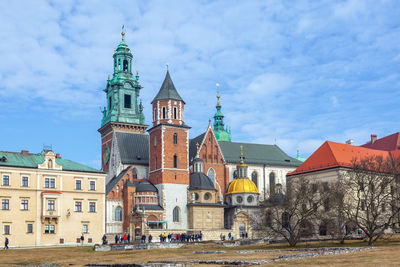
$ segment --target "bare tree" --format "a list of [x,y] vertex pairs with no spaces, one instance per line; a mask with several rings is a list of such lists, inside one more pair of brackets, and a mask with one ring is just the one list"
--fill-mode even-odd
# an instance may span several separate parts
[[393,227],[398,222],[399,212],[399,177],[398,172],[400,164],[399,159],[388,156],[386,158],[379,156],[371,156],[353,160],[352,166],[350,170],[342,176],[339,182],[340,186],[342,202],[341,209],[347,223],[351,223],[357,226],[357,228],[362,230],[365,235],[369,245],[371,245]]
[[323,203],[323,199],[320,192],[311,185],[307,179],[303,179],[303,177],[297,177],[288,180],[287,186],[288,190],[286,195],[280,194],[275,194],[265,201],[265,219],[264,223],[266,231],[273,236],[280,236],[288,242],[290,246],[295,246],[303,235],[304,236],[312,235],[313,231],[312,228],[313,223],[318,217],[318,212],[319,208]]

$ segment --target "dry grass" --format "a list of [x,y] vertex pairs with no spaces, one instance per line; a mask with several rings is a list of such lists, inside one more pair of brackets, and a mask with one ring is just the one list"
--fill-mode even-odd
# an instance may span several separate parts
[[[287,249],[287,245],[268,245],[264,244],[236,247],[225,247],[212,243],[208,243],[196,246],[186,246],[179,249],[160,249],[132,251],[94,252],[91,247],[44,248],[38,249],[13,249],[6,251],[0,251],[0,266],[14,266],[38,264],[51,262],[64,266],[82,266],[88,263],[123,263],[142,262],[166,260],[184,260],[227,259],[231,260],[238,259],[254,260],[261,259],[270,259],[275,258],[282,254],[290,254],[298,252],[267,252],[244,254],[239,254],[235,251],[253,249],[257,250],[268,249]],[[378,248],[373,250],[334,256],[326,256],[300,260],[276,262],[272,265],[296,265],[301,266],[305,265],[318,266],[324,265],[331,266],[371,266],[375,265],[384,266],[398,266],[400,261],[400,241],[397,239],[383,240],[377,244]],[[302,243],[297,247],[340,246],[335,242],[325,242],[323,243]],[[227,252],[223,254],[193,254],[194,251],[200,251],[203,250],[223,250]],[[364,242],[348,242],[343,246],[365,246]]]

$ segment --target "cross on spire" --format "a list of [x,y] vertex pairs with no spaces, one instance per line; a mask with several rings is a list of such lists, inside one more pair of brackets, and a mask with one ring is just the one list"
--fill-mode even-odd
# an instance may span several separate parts
[[121,33],[122,37],[122,41],[124,41],[125,32],[124,31],[124,25],[122,25],[122,32]]
[[197,155],[199,152],[199,143],[197,141],[196,145],[197,149]]

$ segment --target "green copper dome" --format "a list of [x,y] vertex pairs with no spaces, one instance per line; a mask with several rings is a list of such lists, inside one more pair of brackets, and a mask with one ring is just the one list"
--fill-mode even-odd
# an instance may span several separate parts
[[106,89],[104,91],[107,95],[107,105],[102,112],[103,116],[101,123],[101,127],[110,122],[116,122],[138,124],[145,125],[145,119],[143,113],[143,105],[137,101],[142,87],[139,82],[139,76],[137,71],[135,76],[132,75],[132,67],[133,57],[131,51],[125,42],[125,37],[124,28],[123,28],[121,41],[114,53],[113,57],[114,61],[114,70],[112,78],[108,77]]
[[217,98],[217,102],[216,107],[217,111],[214,116],[214,123],[213,127],[214,133],[218,141],[231,141],[231,134],[227,127],[225,128],[223,119],[224,117],[223,113],[221,111],[222,106],[220,102],[220,95],[218,90]]

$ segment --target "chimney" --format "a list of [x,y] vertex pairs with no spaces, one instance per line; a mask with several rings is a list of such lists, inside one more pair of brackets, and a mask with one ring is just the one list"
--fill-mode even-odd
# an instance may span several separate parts
[[21,150],[21,154],[26,155],[30,154],[29,153],[29,151],[27,150]]
[[375,134],[371,134],[371,144],[374,144],[377,139],[377,135]]
[[354,145],[354,140],[352,139],[350,139],[345,142],[345,143],[349,145]]
[[60,154],[56,154],[55,158],[56,156],[56,158],[60,158]]

